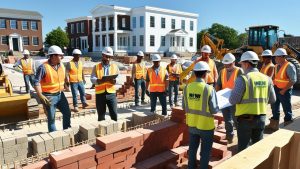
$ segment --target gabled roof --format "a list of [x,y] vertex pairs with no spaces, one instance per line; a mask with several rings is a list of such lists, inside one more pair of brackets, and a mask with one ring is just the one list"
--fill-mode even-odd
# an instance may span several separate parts
[[184,36],[188,35],[188,32],[184,31],[186,30],[179,29],[175,29],[171,31],[167,34],[169,35],[182,36]]
[[84,16],[80,17],[67,19],[65,20],[67,23],[80,21],[91,20],[92,20],[92,16]]
[[0,17],[11,18],[29,19],[35,19],[40,20],[42,19],[42,15],[39,12],[35,11],[30,11],[22,10],[12,9],[0,8]]

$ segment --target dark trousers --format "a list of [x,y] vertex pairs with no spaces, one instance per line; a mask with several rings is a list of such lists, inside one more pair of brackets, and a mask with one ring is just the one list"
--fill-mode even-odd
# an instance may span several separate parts
[[141,101],[144,101],[145,97],[146,85],[146,83],[144,79],[135,79],[134,82],[135,80],[134,84],[135,92],[135,103],[136,105],[139,104],[139,88],[141,88]]
[[151,111],[152,112],[154,112],[156,109],[157,98],[159,98],[160,103],[162,107],[162,115],[167,115],[167,110],[166,95],[164,92],[151,92],[150,95]]
[[29,87],[30,83],[33,88],[34,84],[34,74],[30,74],[32,75],[23,75],[24,79],[25,86],[27,94],[28,93],[30,93],[30,85]]
[[273,116],[272,119],[277,120],[279,120],[280,116],[280,102],[282,105],[285,116],[284,119],[284,121],[288,121],[292,120],[292,107],[291,103],[292,89],[287,90],[284,94],[285,95],[281,95],[280,92],[281,89],[280,89],[275,86],[274,87],[276,95],[276,102],[271,105],[272,111]]
[[235,112],[235,105],[233,106],[231,106],[221,109],[221,113],[222,112],[225,124],[226,134],[227,138],[232,138],[234,135],[234,123],[236,127],[236,120],[234,116]]
[[96,94],[96,107],[98,115],[98,121],[106,120],[105,119],[106,109],[106,104],[108,107],[110,116],[112,120],[117,121],[117,104],[116,93],[108,93],[107,92],[100,94]]
[[263,139],[263,133],[265,126],[265,120],[266,116],[265,115],[262,115],[258,116],[254,116],[254,118],[252,119],[246,119],[239,117],[237,117],[237,125],[238,145],[238,152],[239,152],[247,148],[250,144],[250,143],[254,144],[262,139]]
[[174,103],[177,104],[178,95],[179,85],[179,81],[177,80],[175,81],[169,81],[169,100],[170,106],[173,106],[173,90],[174,92]]

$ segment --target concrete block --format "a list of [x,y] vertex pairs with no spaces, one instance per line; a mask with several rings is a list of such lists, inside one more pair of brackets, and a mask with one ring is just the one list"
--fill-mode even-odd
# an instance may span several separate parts
[[7,154],[13,152],[11,151],[16,151],[17,150],[15,146],[11,146],[13,147],[3,148],[3,155],[5,156]]
[[69,134],[63,131],[58,131],[60,134],[62,138],[63,148],[66,148],[70,146],[70,138]]
[[63,147],[62,137],[60,131],[53,131],[55,132],[50,132],[49,134],[53,139],[54,146],[54,150],[61,150]]
[[47,133],[43,134],[40,134],[40,136],[44,141],[45,147],[45,151],[48,152],[53,152],[54,150],[54,145],[53,138]]
[[27,143],[28,142],[28,138],[26,134],[21,134],[23,135],[17,135],[16,138],[16,144]]
[[98,134],[98,135],[102,136],[106,135],[110,132],[111,128],[110,122],[109,124],[107,121],[101,121],[100,123],[99,121]]
[[71,128],[67,129],[63,131],[68,134],[70,139],[70,144],[73,145],[75,144],[75,130]]
[[17,149],[28,149],[28,145],[29,147],[27,140],[26,142],[19,144],[16,145]]
[[8,138],[2,139],[2,142],[3,148],[8,148],[14,146],[16,143],[16,141],[14,137],[10,137]]
[[37,135],[35,136],[32,137],[33,153],[36,154],[34,155],[44,153],[46,151],[44,141],[39,135]]
[[87,140],[92,139],[96,137],[95,135],[95,131],[96,127],[92,125],[85,123],[86,124],[81,124],[79,127],[79,133],[80,131],[82,138],[80,139],[84,140]]

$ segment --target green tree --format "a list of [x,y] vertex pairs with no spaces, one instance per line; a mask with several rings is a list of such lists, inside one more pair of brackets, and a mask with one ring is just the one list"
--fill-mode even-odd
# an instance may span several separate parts
[[69,44],[69,39],[67,34],[63,29],[62,31],[61,27],[56,28],[58,29],[54,29],[46,35],[45,42],[46,44],[50,46],[52,45],[56,45],[62,48],[63,50],[63,48],[68,46]]
[[248,34],[246,33],[242,33],[238,35],[238,45],[241,46],[247,44],[248,38]]
[[208,32],[208,29],[205,29],[201,30],[201,31],[197,33],[197,49],[200,49],[201,44],[199,43],[201,43],[201,39],[203,35],[207,32]]

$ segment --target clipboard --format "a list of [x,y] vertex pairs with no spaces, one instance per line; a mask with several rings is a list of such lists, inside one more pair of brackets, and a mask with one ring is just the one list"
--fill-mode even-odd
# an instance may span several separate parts
[[104,76],[102,78],[103,80],[107,80],[116,79],[118,75],[117,73],[116,75],[112,75]]

